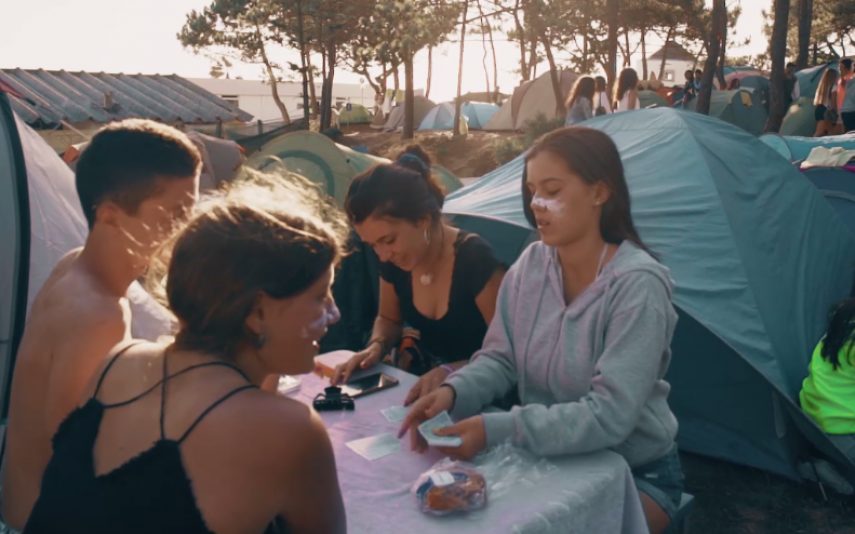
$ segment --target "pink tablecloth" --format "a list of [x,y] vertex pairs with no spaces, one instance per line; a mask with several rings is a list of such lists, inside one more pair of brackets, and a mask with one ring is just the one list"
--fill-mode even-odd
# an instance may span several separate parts
[[[549,471],[534,486],[521,484],[519,490],[504,494],[497,499],[488,498],[488,504],[484,509],[460,516],[432,517],[420,512],[410,491],[413,482],[443,456],[434,450],[423,455],[409,451],[409,437],[403,438],[401,451],[374,461],[365,460],[344,444],[349,441],[386,432],[396,432],[397,425],[388,422],[379,411],[385,407],[401,404],[409,388],[415,381],[415,376],[384,365],[381,370],[400,379],[399,386],[358,399],[355,412],[321,412],[334,447],[340,485],[345,503],[349,533],[404,533],[427,534],[436,532],[473,533],[624,533],[629,534],[646,533],[647,529],[637,492],[628,466],[621,456],[609,451],[548,460],[558,467]],[[312,398],[326,386],[326,381],[314,375],[304,375],[300,389],[290,394],[294,398],[310,404]]]

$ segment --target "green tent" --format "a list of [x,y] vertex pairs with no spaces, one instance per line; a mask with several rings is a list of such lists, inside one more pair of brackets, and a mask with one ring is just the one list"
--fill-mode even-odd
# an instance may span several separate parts
[[[680,316],[672,344],[673,356],[667,380],[673,385],[669,401],[680,422],[678,441],[682,449],[798,478],[795,463],[809,441],[829,455],[854,482],[855,467],[798,408],[797,397],[814,346],[825,330],[826,313],[833,303],[849,295],[855,258],[855,240],[820,192],[772,149],[742,130],[703,115],[659,108],[594,118],[585,124],[610,134],[621,152],[631,196],[634,220],[643,239],[669,268],[675,283],[674,302]],[[450,196],[445,209],[463,228],[476,227],[498,250],[501,258],[515,257],[533,235],[524,218],[521,200],[521,157]],[[508,238],[511,228],[520,238]]]
[[[761,135],[764,131],[767,118],[767,113],[762,104],[758,95],[751,90],[742,89],[730,91],[712,91],[710,99],[710,111],[709,115],[736,126],[757,136]],[[686,109],[696,110],[697,97],[688,103]]]
[[[339,205],[343,205],[350,181],[354,176],[375,165],[390,162],[387,159],[359,152],[335,143],[326,136],[310,131],[300,131],[283,135],[268,142],[247,160],[248,165],[261,171],[282,164],[290,171],[300,174],[323,187],[328,194],[335,198]],[[461,187],[460,180],[446,169],[437,165],[432,168],[449,193]]]
[[642,90],[638,92],[639,104],[640,108],[665,107],[670,107],[670,106],[666,99],[659,94],[658,92],[650,90]]
[[815,110],[812,100],[807,97],[801,97],[790,106],[783,120],[780,130],[780,135],[791,136],[801,136],[808,137],[813,135],[816,129]]
[[355,124],[370,124],[373,119],[373,115],[364,105],[347,103],[339,112],[338,117],[338,125],[345,126]]

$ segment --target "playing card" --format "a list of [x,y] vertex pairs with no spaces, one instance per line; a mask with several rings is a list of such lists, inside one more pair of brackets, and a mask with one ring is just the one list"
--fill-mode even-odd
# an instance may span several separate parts
[[391,423],[399,423],[403,421],[406,416],[408,412],[407,408],[403,406],[393,406],[382,409],[381,412],[386,419]]
[[419,425],[418,430],[430,446],[441,447],[459,447],[463,443],[461,438],[457,436],[438,436],[434,434],[435,430],[453,425],[453,422],[446,410],[433,418]]
[[381,434],[347,442],[346,445],[355,452],[368,460],[372,461],[394,453],[399,451],[401,447],[400,442],[391,432]]

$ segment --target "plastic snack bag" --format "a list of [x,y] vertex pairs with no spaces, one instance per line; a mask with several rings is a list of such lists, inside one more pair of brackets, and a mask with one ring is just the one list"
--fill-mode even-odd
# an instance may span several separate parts
[[412,488],[421,511],[428,514],[440,516],[455,513],[467,512],[485,507],[487,497],[487,485],[484,477],[473,466],[460,462],[453,462],[445,458],[419,477]]

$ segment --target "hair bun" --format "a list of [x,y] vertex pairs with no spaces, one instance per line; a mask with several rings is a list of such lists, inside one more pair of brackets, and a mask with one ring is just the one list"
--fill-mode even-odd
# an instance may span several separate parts
[[431,159],[421,146],[415,144],[409,146],[397,156],[396,163],[400,165],[415,171],[422,175],[425,179],[429,178],[431,171]]

